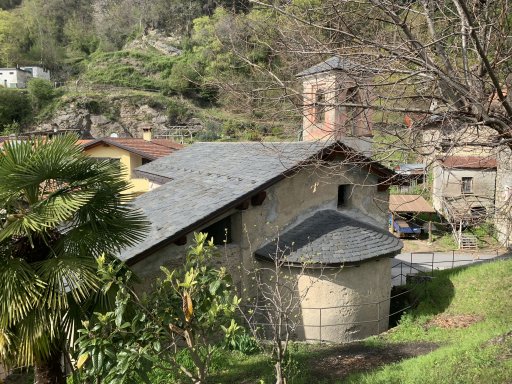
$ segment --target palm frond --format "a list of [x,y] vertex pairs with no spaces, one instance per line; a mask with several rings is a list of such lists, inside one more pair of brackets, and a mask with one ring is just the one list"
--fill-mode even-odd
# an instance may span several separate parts
[[128,203],[129,184],[115,166],[108,162],[99,162],[86,156],[76,144],[77,136],[65,135],[53,139],[6,143],[0,151],[0,249],[0,359],[26,365],[49,357],[55,347],[93,307],[102,301],[108,303],[108,296],[101,293],[95,258],[103,254],[113,254],[123,247],[140,241],[147,231],[148,223],[141,212],[133,209]]

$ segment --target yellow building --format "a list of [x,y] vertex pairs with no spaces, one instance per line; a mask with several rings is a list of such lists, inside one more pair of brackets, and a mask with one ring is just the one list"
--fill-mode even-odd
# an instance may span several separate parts
[[144,164],[146,164],[158,158],[166,156],[177,150],[181,149],[184,145],[165,139],[152,139],[150,132],[144,132],[144,138],[115,138],[111,137],[88,140],[80,140],[79,144],[83,146],[84,150],[89,156],[100,159],[109,159],[118,162],[126,172],[126,178],[131,182],[132,187],[128,192],[139,194],[146,192],[150,189],[150,182],[144,178],[139,178],[134,174],[134,169]]

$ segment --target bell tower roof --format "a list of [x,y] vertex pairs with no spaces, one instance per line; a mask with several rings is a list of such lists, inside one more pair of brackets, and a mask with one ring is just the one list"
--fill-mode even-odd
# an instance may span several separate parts
[[368,72],[368,68],[355,62],[343,57],[338,56],[334,56],[320,63],[302,71],[295,75],[297,77],[301,77],[319,74],[333,70],[337,70],[344,71],[352,73]]

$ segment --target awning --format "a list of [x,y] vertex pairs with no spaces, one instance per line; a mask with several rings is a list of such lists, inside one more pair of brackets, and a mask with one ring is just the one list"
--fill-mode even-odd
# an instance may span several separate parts
[[405,213],[409,212],[414,213],[436,213],[435,209],[420,195],[390,195],[389,206],[389,211],[393,213]]

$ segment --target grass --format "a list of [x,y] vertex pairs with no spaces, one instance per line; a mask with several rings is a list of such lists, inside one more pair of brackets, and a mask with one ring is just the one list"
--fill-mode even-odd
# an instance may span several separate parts
[[[501,343],[494,340],[512,330],[512,259],[455,270],[437,272],[436,277],[426,290],[417,309],[404,317],[400,325],[385,336],[378,338],[385,342],[428,341],[437,343],[442,346],[430,354],[390,365],[373,372],[352,375],[346,383],[441,383],[504,383],[512,377],[512,337],[504,338]],[[483,316],[483,320],[465,328],[443,328],[436,326],[429,326],[429,322],[438,313],[448,316],[463,315]]]
[[[428,354],[387,365],[372,371],[353,373],[343,379],[334,379],[324,370],[325,375],[318,373],[319,362],[338,356],[339,346],[317,345],[298,343],[292,344],[288,366],[288,384],[339,384],[343,383],[358,384],[395,383],[399,384],[460,383],[508,383],[512,374],[512,260],[504,260],[451,270],[436,271],[434,279],[419,294],[419,304],[414,310],[403,316],[399,325],[386,333],[366,339],[363,343],[377,352],[401,343],[434,343],[440,347]],[[227,384],[250,383],[267,384],[275,382],[272,363],[263,353],[247,356],[239,352],[230,352],[219,349],[212,364],[211,383]],[[446,329],[433,320],[443,318],[454,318],[461,315],[472,315],[477,321],[465,327]],[[153,370],[151,376],[152,383],[180,382],[165,371]]]
[[96,53],[91,56],[89,64],[83,75],[83,79],[92,83],[105,84],[142,89],[168,90],[168,81],[172,68],[177,59],[173,57],[147,51],[126,50],[106,53]]

